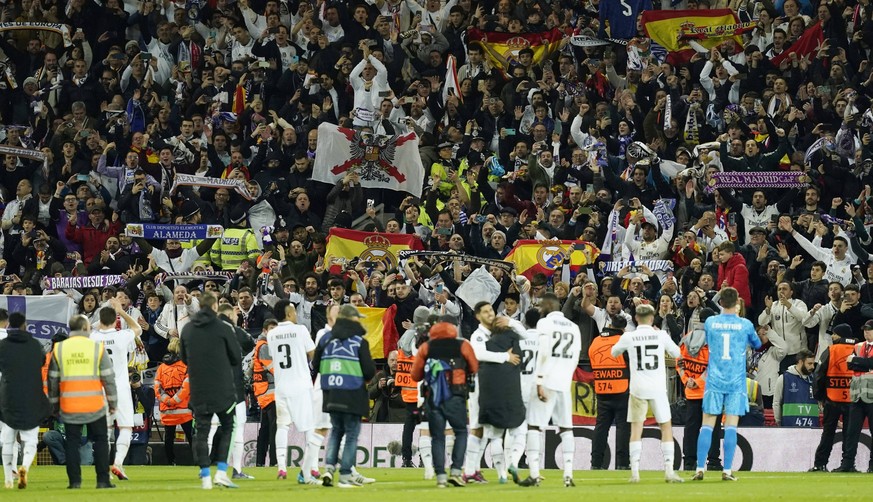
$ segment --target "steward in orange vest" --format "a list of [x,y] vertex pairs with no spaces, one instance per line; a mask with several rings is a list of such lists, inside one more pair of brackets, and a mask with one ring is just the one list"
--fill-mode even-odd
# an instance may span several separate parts
[[168,464],[173,465],[175,461],[174,444],[175,446],[176,427],[180,426],[184,432],[189,445],[193,445],[193,414],[189,407],[190,387],[187,372],[187,365],[179,359],[178,355],[180,342],[180,338],[173,338],[168,345],[168,352],[163,359],[163,363],[158,368],[155,378],[154,391],[159,403],[161,421],[165,428],[164,441],[165,452]]
[[[813,390],[814,398],[823,403],[822,435],[814,457],[814,464],[809,472],[827,472],[827,464],[830,458],[833,447],[837,425],[841,419],[845,425],[849,423],[850,386],[853,373],[848,367],[846,360],[855,349],[852,328],[847,324],[840,324],[832,328],[832,336],[839,338],[822,352],[820,360],[813,377]],[[847,442],[843,441],[843,453]]]
[[629,469],[629,448],[630,426],[627,420],[629,380],[629,367],[624,355],[613,357],[610,351],[622,335],[626,326],[626,321],[622,316],[611,320],[611,325],[605,328],[599,337],[593,338],[588,353],[594,376],[594,389],[597,399],[597,416],[592,443],[591,464],[593,470],[608,469],[611,460],[606,454],[607,436],[614,421],[616,425],[616,469]]
[[72,318],[70,322],[71,337],[55,345],[48,374],[48,397],[61,421],[65,424],[67,472],[71,488],[81,488],[81,473],[79,450],[83,425],[87,426],[88,434],[94,448],[94,462],[98,488],[113,487],[109,479],[109,447],[106,414],[117,406],[117,393],[112,362],[103,344],[88,339],[92,327],[86,317],[79,315]]

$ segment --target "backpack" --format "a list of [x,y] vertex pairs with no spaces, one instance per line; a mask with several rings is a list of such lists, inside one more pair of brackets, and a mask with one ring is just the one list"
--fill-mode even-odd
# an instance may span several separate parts
[[449,377],[452,370],[451,366],[447,363],[438,359],[428,359],[425,366],[424,375],[424,385],[426,386],[432,405],[438,406],[453,396],[453,392],[449,382]]

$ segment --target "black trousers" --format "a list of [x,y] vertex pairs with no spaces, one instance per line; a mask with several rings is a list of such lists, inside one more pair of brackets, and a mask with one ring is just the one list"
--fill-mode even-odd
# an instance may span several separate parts
[[276,421],[276,404],[273,402],[261,409],[260,422],[256,446],[256,466],[262,466],[267,465],[265,461],[267,457],[267,452],[269,448],[270,465],[277,465],[275,446],[275,437],[277,428]]
[[[698,400],[687,399],[684,434],[683,441],[683,461],[685,470],[692,470],[696,469],[697,461],[697,443],[703,418],[702,399]],[[708,455],[708,465],[720,465],[721,416],[718,416],[713,431],[713,438]]]
[[82,428],[86,425],[88,438],[93,445],[94,463],[98,483],[109,483],[109,450],[108,429],[105,415],[90,423],[84,424],[65,424],[66,437],[65,441],[66,469],[70,485],[80,485],[82,481],[81,472],[81,463],[79,451],[82,435]]
[[[863,423],[865,418],[870,421],[871,434],[873,434],[873,403],[856,402],[849,404],[849,417],[848,424],[844,423],[845,430],[843,454],[841,467],[853,467],[855,464],[855,459]],[[870,463],[873,464],[873,458]],[[873,468],[873,465],[868,466]]]
[[630,424],[627,420],[628,404],[628,394],[619,395],[597,395],[597,415],[592,443],[591,464],[593,469],[609,469],[610,456],[606,454],[607,440],[609,430],[614,422],[616,426],[616,434],[615,451],[616,459],[615,468],[629,468],[629,455]]
[[403,427],[401,455],[404,463],[411,462],[412,456],[412,443],[414,431],[419,421],[419,417],[417,403],[406,403],[406,414]]
[[211,412],[199,413],[195,410],[194,417],[196,425],[196,433],[194,437],[194,456],[201,468],[208,468],[212,464],[208,447],[208,439],[213,413],[218,417],[220,425],[213,439],[213,449],[216,463],[226,463],[229,451],[231,439],[233,432],[233,424],[235,413],[235,407],[231,407],[230,410],[215,413]]
[[[820,442],[816,450],[814,460],[814,466],[827,466],[829,460],[832,452],[837,426],[841,416],[844,424],[848,425],[850,403],[837,403],[827,400],[824,401],[822,431]],[[847,441],[845,436],[842,445],[844,454],[847,446]]]
[[[166,425],[165,427],[164,445],[166,458],[168,464],[175,464],[175,454],[174,450],[176,429],[177,425]],[[193,432],[192,421],[189,421],[177,426],[182,428],[186,438],[193,451]],[[195,464],[197,461],[195,457]]]

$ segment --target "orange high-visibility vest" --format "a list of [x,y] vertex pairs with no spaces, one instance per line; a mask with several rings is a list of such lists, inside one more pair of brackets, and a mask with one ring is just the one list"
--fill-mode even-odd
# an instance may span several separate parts
[[100,366],[104,350],[104,344],[95,342],[84,336],[75,336],[55,345],[53,353],[60,376],[59,389],[60,411],[65,414],[90,414],[98,412],[106,406],[103,387],[100,375]]
[[394,376],[395,380],[395,386],[400,388],[403,402],[408,403],[416,403],[418,399],[418,388],[417,383],[411,378],[411,371],[414,360],[414,357],[406,355],[402,350],[397,350],[397,369]]
[[620,338],[619,334],[610,336],[597,336],[592,340],[589,350],[589,357],[595,381],[594,389],[596,394],[621,394],[627,392],[629,387],[629,376],[628,367],[623,354],[613,358],[611,351]]
[[155,377],[154,391],[159,402],[159,408],[161,416],[161,420],[164,425],[180,425],[193,420],[193,414],[189,407],[190,388],[187,373],[187,366],[181,361],[177,361],[172,364],[160,364]]
[[849,355],[853,353],[855,347],[850,344],[833,344],[828,349],[829,353],[828,366],[826,374],[827,379],[827,389],[826,394],[828,399],[834,402],[845,403],[851,402],[850,393],[850,385],[853,374],[852,370],[848,369],[846,360]]
[[50,352],[45,355],[44,364],[42,368],[42,374],[43,388],[44,394],[48,395],[48,374],[50,363],[52,356],[53,352]]
[[252,360],[253,364],[253,392],[257,398],[259,405],[262,409],[275,401],[274,386],[274,378],[272,368],[272,363],[265,365],[263,361],[259,358],[260,349],[267,344],[267,339],[259,339],[256,343]]
[[[705,387],[705,381],[700,378],[707,368],[709,356],[709,350],[707,345],[703,345],[696,356],[692,356],[689,352],[684,342],[680,347],[680,358],[677,362],[677,368],[682,370],[679,375],[683,385],[686,399],[698,400],[703,398]],[[684,385],[691,379],[694,379],[698,384],[697,388],[691,389]]]

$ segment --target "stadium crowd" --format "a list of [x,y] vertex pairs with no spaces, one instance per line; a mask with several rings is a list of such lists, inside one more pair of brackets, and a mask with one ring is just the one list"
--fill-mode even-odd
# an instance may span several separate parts
[[[288,299],[312,337],[328,324],[330,305],[395,307],[397,333],[413,332],[430,315],[452,314],[468,340],[482,320],[454,292],[481,266],[501,285],[494,313],[518,322],[552,293],[581,332],[580,370],[591,372],[591,342],[610,329],[632,330],[639,305],[654,306],[654,323],[695,359],[705,317],[718,312],[719,290],[735,288],[764,345],[747,356],[753,403],[782,426],[782,373],[814,383],[807,353],[820,363],[833,343],[873,337],[873,189],[873,65],[873,7],[868,0],[660,0],[515,0],[371,0],[363,1],[207,0],[23,0],[3,4],[1,22],[39,25],[0,25],[2,143],[2,283],[4,295],[70,295],[93,326],[103,325],[100,308],[117,298],[120,328],[137,328],[140,364],[158,366],[174,381],[185,380],[176,338],[198,313],[202,294],[217,295],[218,312],[236,323],[245,354],[254,352],[248,415],[260,414],[267,431],[259,437],[258,464],[274,463],[267,381],[262,379],[265,331],[273,327],[276,302]],[[332,186],[312,179],[323,122],[386,136],[415,132],[425,173],[421,196],[363,186],[353,170]],[[644,10],[731,9],[754,28],[679,62],[651,45],[639,19]],[[345,257],[338,273],[325,261],[326,237],[333,227],[415,235],[424,249],[486,259],[443,268],[431,257],[377,263]],[[372,421],[415,421],[417,413],[394,376],[413,356],[400,347],[369,385]],[[519,241],[579,241],[568,254],[587,254],[571,274],[543,264],[533,273],[508,273],[499,266]],[[127,223],[222,225],[225,235],[197,240],[149,240],[128,235]],[[560,30],[560,42],[497,54],[487,40],[470,41],[468,29],[524,35]],[[718,185],[718,172],[774,172],[803,174],[787,186]],[[699,371],[673,363],[672,402],[694,401]],[[49,288],[45,278],[122,275],[124,283],[91,288]],[[772,62],[818,23],[824,40],[813,52]],[[242,181],[238,186],[177,184],[179,174]],[[449,58],[456,62],[457,83],[446,81]],[[411,430],[404,438],[404,462],[411,462]],[[157,390],[162,413],[172,406]]]

